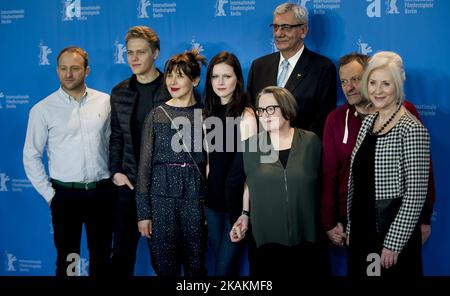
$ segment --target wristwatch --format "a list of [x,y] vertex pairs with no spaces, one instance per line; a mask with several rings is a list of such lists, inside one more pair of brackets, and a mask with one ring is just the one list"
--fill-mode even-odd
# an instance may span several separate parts
[[244,210],[242,210],[241,215],[251,216],[250,215],[250,211]]

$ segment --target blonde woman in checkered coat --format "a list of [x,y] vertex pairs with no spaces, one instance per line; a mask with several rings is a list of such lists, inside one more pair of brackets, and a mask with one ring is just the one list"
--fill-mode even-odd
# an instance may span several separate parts
[[403,107],[401,103],[404,98],[404,84],[405,76],[402,59],[398,54],[391,52],[380,52],[371,57],[362,79],[362,95],[369,98],[375,109],[376,113],[366,117],[359,132],[356,144],[352,154],[351,169],[349,180],[348,213],[349,220],[347,227],[349,250],[348,275],[354,277],[362,277],[371,275],[392,276],[422,276],[421,239],[419,217],[426,198],[430,156],[428,131],[418,120]]

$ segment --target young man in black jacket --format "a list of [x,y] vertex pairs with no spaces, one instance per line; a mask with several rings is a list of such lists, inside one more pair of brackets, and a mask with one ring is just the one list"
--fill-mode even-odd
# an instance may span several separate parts
[[159,54],[160,48],[160,40],[156,33],[151,29],[145,26],[136,26],[130,28],[126,34],[127,58],[128,63],[133,73],[131,77],[121,82],[113,88],[111,95],[111,126],[109,168],[113,177],[113,181],[117,188],[117,202],[115,210],[114,233],[113,254],[112,258],[113,274],[117,276],[133,276],[137,246],[140,236],[137,225],[135,195],[134,189],[139,161],[142,126],[147,115],[153,108],[163,103],[169,99],[169,95],[164,86],[163,75],[155,66],[155,61]]

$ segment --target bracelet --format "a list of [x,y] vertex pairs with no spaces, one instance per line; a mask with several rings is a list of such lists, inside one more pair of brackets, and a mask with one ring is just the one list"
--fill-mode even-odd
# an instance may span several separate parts
[[244,210],[242,210],[241,215],[251,216],[250,215],[250,211]]

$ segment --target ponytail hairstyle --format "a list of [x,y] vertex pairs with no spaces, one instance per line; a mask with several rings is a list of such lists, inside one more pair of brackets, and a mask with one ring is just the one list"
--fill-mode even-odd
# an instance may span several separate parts
[[182,72],[192,81],[200,77],[201,71],[201,66],[206,64],[206,58],[199,54],[199,49],[193,49],[173,56],[165,63],[164,74],[164,84],[168,74],[175,70],[178,74]]

